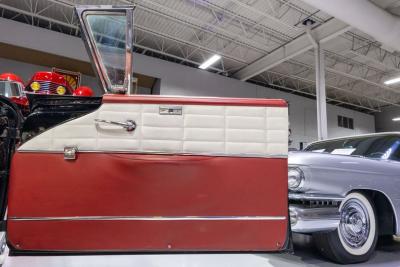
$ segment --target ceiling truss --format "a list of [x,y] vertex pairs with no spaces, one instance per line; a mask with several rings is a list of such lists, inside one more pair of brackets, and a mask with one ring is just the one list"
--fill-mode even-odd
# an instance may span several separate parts
[[[275,64],[264,64],[262,71],[247,71],[246,79],[269,86],[273,86],[311,97],[315,97],[315,85],[313,55],[310,47],[304,42],[304,46],[292,51],[292,56],[287,56],[287,45],[302,36],[305,30],[300,23],[307,18],[313,19],[318,27],[326,28],[333,24],[331,18],[317,10],[312,10],[304,7],[295,0],[254,0],[250,1],[238,0],[176,0],[172,1],[160,0],[116,0],[115,3],[136,3],[135,38],[136,52],[154,56],[190,66],[196,67],[213,54],[220,54],[223,60],[209,70],[223,75],[239,77],[245,70],[249,70],[259,59],[276,55]],[[386,105],[400,106],[400,91],[398,87],[385,86],[383,82],[386,78],[400,73],[400,54],[386,50],[379,43],[340,26],[332,38],[343,40],[348,48],[337,51],[325,48],[328,102],[367,112],[376,112]],[[80,3],[93,4],[109,3],[108,0],[95,1],[89,0],[24,0],[20,1],[0,0],[0,16],[76,36],[80,34],[73,11],[73,6]],[[278,54],[278,49],[284,49],[286,53]]]

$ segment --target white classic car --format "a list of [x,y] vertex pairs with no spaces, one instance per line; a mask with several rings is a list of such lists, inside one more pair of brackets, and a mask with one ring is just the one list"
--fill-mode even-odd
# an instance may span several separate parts
[[290,152],[289,157],[289,197],[292,232],[314,235],[318,248],[325,256],[339,263],[354,263],[368,260],[374,251],[379,236],[400,235],[400,133],[393,132],[365,135],[328,140],[312,143],[303,152]]

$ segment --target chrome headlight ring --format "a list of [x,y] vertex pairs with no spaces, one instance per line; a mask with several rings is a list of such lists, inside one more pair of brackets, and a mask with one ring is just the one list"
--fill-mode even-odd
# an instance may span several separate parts
[[302,189],[304,184],[305,176],[303,170],[299,167],[289,166],[288,171],[288,189],[293,191],[297,191]]

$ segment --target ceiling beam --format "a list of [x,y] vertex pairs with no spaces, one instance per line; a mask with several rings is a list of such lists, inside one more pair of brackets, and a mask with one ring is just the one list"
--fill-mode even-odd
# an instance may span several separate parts
[[[235,73],[233,77],[243,81],[247,80],[282,63],[292,58],[313,48],[313,47],[307,35],[303,34],[292,41],[257,60]],[[317,41],[322,43],[332,39],[341,34],[349,30],[350,26],[336,19],[332,19],[327,22],[315,28],[311,32]]]
[[[288,91],[301,94],[304,95],[312,96],[314,99],[316,96],[316,94],[312,92],[308,92],[303,90],[297,89],[293,88],[295,87],[290,87],[278,84],[272,84],[266,80],[265,79],[265,77],[259,76],[260,77],[264,80],[265,80],[265,82],[259,81],[260,80],[255,80],[251,79],[256,83],[260,83],[267,87],[269,87],[272,85],[275,87],[281,88]],[[332,101],[351,106],[355,107],[359,109],[367,110],[370,112],[381,112],[381,110],[373,107],[369,107],[362,105],[360,105],[335,98],[327,97],[327,101],[333,102]],[[278,72],[268,71],[271,73],[279,75],[285,75],[287,74],[277,73]],[[313,81],[309,80],[310,83],[315,83],[315,81]],[[327,85],[327,87],[332,87],[328,85]],[[291,75],[286,75],[289,76]]]
[[[50,52],[50,53],[63,55],[67,53],[69,58],[80,60],[89,61],[87,54],[85,49],[74,49],[75,45],[76,44],[67,46],[70,48],[66,53],[64,46],[62,49],[56,46],[52,46],[52,49],[48,51],[42,51],[43,49],[49,41],[45,38],[38,38],[39,42],[35,42],[34,44],[30,41],[32,49],[44,52]],[[197,44],[179,39],[175,39],[172,37],[152,30],[136,24],[135,26],[137,30],[162,38],[167,39],[179,43],[184,43],[189,46],[194,47],[202,51],[212,53],[216,53],[216,51],[204,47]],[[0,8],[27,15],[67,27],[76,30],[79,28],[77,25],[68,23],[36,14],[29,11],[19,9],[0,3]],[[196,62],[162,51],[151,48],[142,44],[135,43],[134,46],[144,49],[147,49],[159,54],[182,60],[194,64],[199,65],[203,62]],[[33,26],[28,24],[17,22],[0,17],[0,32],[7,32],[15,23],[19,23],[20,27],[28,28]],[[15,35],[13,40],[10,40],[10,34],[0,35],[0,42],[11,44],[15,42],[28,42],[26,35]],[[76,37],[72,39],[67,37],[63,33],[53,32],[60,35],[59,39],[67,39],[67,42],[74,39],[78,40],[78,44],[84,48],[81,38]],[[226,59],[243,64],[245,62],[221,53]],[[73,8],[72,3],[68,4],[65,0],[62,2],[57,2],[60,0],[50,0],[60,4]],[[224,71],[215,67],[210,67],[210,68],[219,72],[224,73]],[[76,51],[84,51],[84,56],[76,53]],[[38,31],[39,36],[40,34],[46,35],[44,31]],[[69,53],[70,49],[71,53]]]
[[196,17],[188,15],[168,7],[168,6],[160,4],[158,2],[150,0],[142,1],[125,0],[120,0],[121,2],[130,4],[134,4],[138,7],[151,13],[164,17],[168,19],[198,30],[210,33],[235,43],[240,46],[244,46],[259,52],[264,53],[270,49],[265,43],[261,43],[248,38],[242,34],[226,30],[226,29],[220,26],[207,22],[202,19],[197,19]]
[[[366,77],[362,77],[354,74],[350,71],[345,71],[336,69],[332,66],[333,67],[325,67],[328,72],[336,74],[365,83],[374,86],[378,88],[385,89],[383,90],[394,92],[392,93],[400,94],[400,90],[397,88],[391,87],[371,80]],[[295,60],[292,60],[290,63],[303,66],[309,68],[313,68],[313,70],[315,66]],[[354,62],[352,66],[353,66],[354,68],[355,64],[361,65],[360,63],[351,59],[350,60]],[[374,71],[380,71],[375,69]],[[383,76],[384,72],[382,72]],[[369,68],[369,66],[366,67]],[[378,75],[380,74],[379,72]]]
[[[377,97],[374,98],[370,96],[366,95],[362,95],[358,94],[355,92],[350,91],[329,83],[326,84],[327,87],[353,96],[353,97],[369,99],[370,100],[382,103],[396,106],[400,107],[400,104],[397,104],[393,102]],[[309,79],[292,74],[286,74],[273,71],[267,71],[270,73],[281,76],[297,80],[299,80],[305,83],[312,84],[314,85],[316,83],[315,80]],[[380,110],[370,107],[357,105],[355,106],[359,107],[371,110],[372,111],[377,112]],[[349,105],[353,105],[355,103],[346,102],[342,102],[345,104]],[[334,98],[330,98],[330,100],[338,101],[340,101]],[[278,84],[272,83],[274,82],[269,83],[275,86]],[[314,96],[316,96],[315,93],[308,93]],[[305,91],[298,90],[297,91],[303,92]]]

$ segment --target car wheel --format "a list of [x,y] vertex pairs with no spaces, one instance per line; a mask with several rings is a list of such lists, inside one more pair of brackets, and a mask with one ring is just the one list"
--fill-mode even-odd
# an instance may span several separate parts
[[340,211],[341,221],[338,227],[335,231],[327,233],[320,233],[314,234],[314,237],[317,248],[322,254],[333,261],[343,264],[357,263],[366,261],[370,258],[374,251],[377,243],[378,235],[378,228],[375,209],[372,201],[366,196],[361,193],[355,192],[349,194],[342,202],[339,209]]

